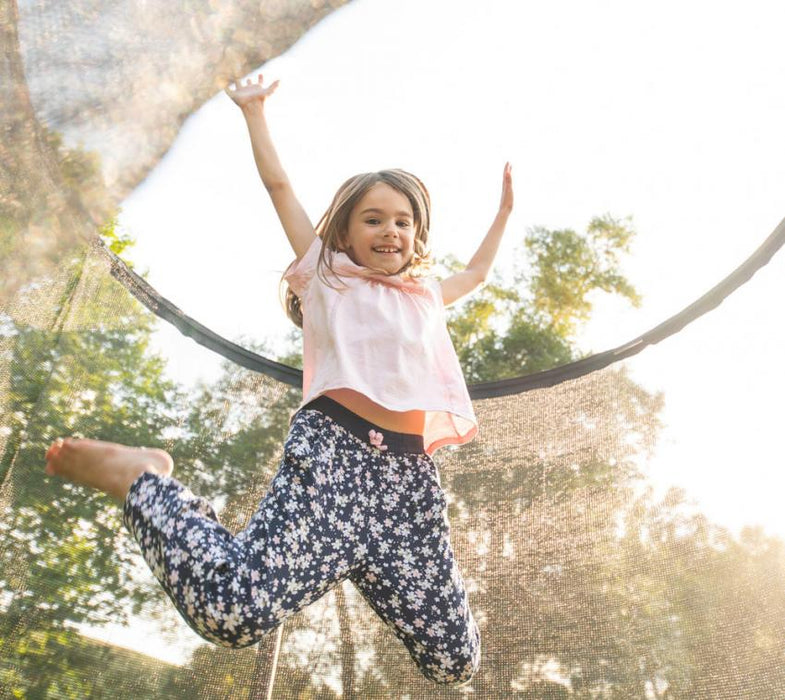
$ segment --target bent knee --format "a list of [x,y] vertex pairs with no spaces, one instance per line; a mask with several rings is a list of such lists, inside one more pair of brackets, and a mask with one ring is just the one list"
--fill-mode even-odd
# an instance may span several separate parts
[[249,621],[242,625],[238,625],[227,619],[221,613],[205,615],[196,621],[195,629],[200,636],[207,641],[226,648],[237,649],[242,649],[256,644],[277,627],[277,624],[263,624],[257,620]]
[[204,606],[202,610],[191,616],[185,615],[186,619],[202,638],[214,644],[224,647],[235,649],[241,649],[256,644],[279,625],[279,621],[265,615],[260,615],[258,609],[241,602],[230,603],[226,605],[216,604],[212,602]]
[[478,648],[475,654],[467,655],[462,655],[455,657],[441,657],[435,663],[431,663],[426,667],[421,669],[425,676],[437,684],[454,687],[464,686],[470,682],[479,669],[480,663],[480,652]]

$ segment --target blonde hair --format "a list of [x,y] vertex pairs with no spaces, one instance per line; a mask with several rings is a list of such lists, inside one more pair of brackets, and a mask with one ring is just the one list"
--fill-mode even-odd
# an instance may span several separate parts
[[[431,256],[427,245],[430,223],[430,197],[426,187],[419,178],[401,169],[390,169],[353,176],[344,182],[338,190],[330,206],[316,226],[316,234],[323,240],[315,274],[330,287],[334,286],[323,271],[325,266],[335,277],[339,276],[332,267],[333,253],[340,252],[346,235],[352,210],[364,195],[376,184],[384,183],[406,196],[412,208],[415,234],[413,256],[404,268],[396,273],[405,272],[412,277],[419,277],[431,266]],[[282,296],[287,315],[294,324],[302,328],[303,320],[301,302],[285,281],[285,276],[297,261],[293,261],[284,273],[281,283],[283,289]],[[382,270],[377,270],[382,274],[388,274]]]

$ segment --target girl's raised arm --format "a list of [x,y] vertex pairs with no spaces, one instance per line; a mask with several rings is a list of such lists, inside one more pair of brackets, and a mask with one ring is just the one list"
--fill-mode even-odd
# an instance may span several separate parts
[[441,281],[442,297],[445,307],[472,291],[486,280],[497,252],[510,213],[513,207],[513,193],[511,167],[510,163],[506,163],[504,168],[501,199],[498,212],[488,232],[474,255],[464,270]]
[[315,237],[314,226],[297,198],[275,151],[266,121],[264,111],[265,100],[274,92],[278,85],[278,80],[266,87],[263,86],[263,77],[260,73],[256,84],[249,78],[243,86],[239,80],[234,88],[227,87],[225,92],[241,109],[249,130],[255,161],[263,183],[269,194],[282,225],[297,258],[301,258],[313,242]]

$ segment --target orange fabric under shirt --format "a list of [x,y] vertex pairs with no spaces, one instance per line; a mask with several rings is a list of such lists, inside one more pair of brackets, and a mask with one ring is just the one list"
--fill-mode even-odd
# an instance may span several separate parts
[[324,272],[334,289],[324,283],[315,272],[323,240],[317,236],[306,253],[284,276],[292,290],[301,300],[303,312],[303,405],[332,389],[349,388],[361,393],[387,409],[395,411],[421,410],[425,412],[424,445],[429,456],[443,445],[467,443],[477,434],[477,422],[454,347],[449,337],[439,281],[434,278],[413,279],[404,275],[387,276],[357,265],[344,253],[333,253],[332,266],[339,277],[333,276],[325,265]]

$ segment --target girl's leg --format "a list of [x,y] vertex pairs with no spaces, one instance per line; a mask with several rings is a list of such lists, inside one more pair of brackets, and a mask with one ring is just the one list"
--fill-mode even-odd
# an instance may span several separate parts
[[321,429],[325,445],[335,453],[335,491],[348,503],[357,504],[350,520],[344,520],[345,531],[361,535],[359,546],[354,547],[356,565],[349,576],[372,607],[393,629],[406,646],[423,674],[436,682],[455,685],[467,682],[478,669],[480,657],[480,640],[478,628],[470,611],[463,581],[455,563],[449,537],[445,499],[432,458],[424,454],[422,436],[402,434],[382,429],[331,400],[322,397],[308,405],[314,408],[313,415],[325,414]]
[[289,616],[320,597],[348,575],[354,563],[354,546],[344,524],[351,519],[343,501],[335,496],[330,475],[334,453],[311,421],[314,414],[298,413],[286,441],[282,462],[269,490],[246,529],[234,536],[220,524],[209,502],[194,495],[174,479],[144,473],[133,485],[125,502],[124,521],[140,545],[145,560],[185,620],[201,636],[217,644],[239,648],[253,644]]
[[[47,472],[99,489],[121,499],[124,494],[124,522],[138,542],[147,564],[188,624],[205,639],[224,646],[241,647],[253,644],[287,617],[324,594],[331,587],[347,576],[353,561],[353,551],[340,524],[349,518],[330,490],[329,469],[334,453],[324,449],[319,431],[310,426],[307,413],[300,412],[293,423],[284,448],[284,457],[268,492],[246,529],[234,536],[220,524],[209,502],[197,497],[171,476],[171,459],[166,453],[86,440],[73,440],[53,445],[47,453]],[[157,454],[153,460],[139,457],[144,451]]]
[[426,455],[410,456],[413,464],[404,469],[384,469],[379,472],[379,492],[393,494],[393,508],[380,508],[371,519],[372,537],[367,565],[350,577],[369,604],[403,642],[423,674],[437,683],[457,685],[468,682],[480,666],[480,634],[470,609],[464,583],[454,558],[449,539],[449,527],[446,517],[446,503],[432,460]]

